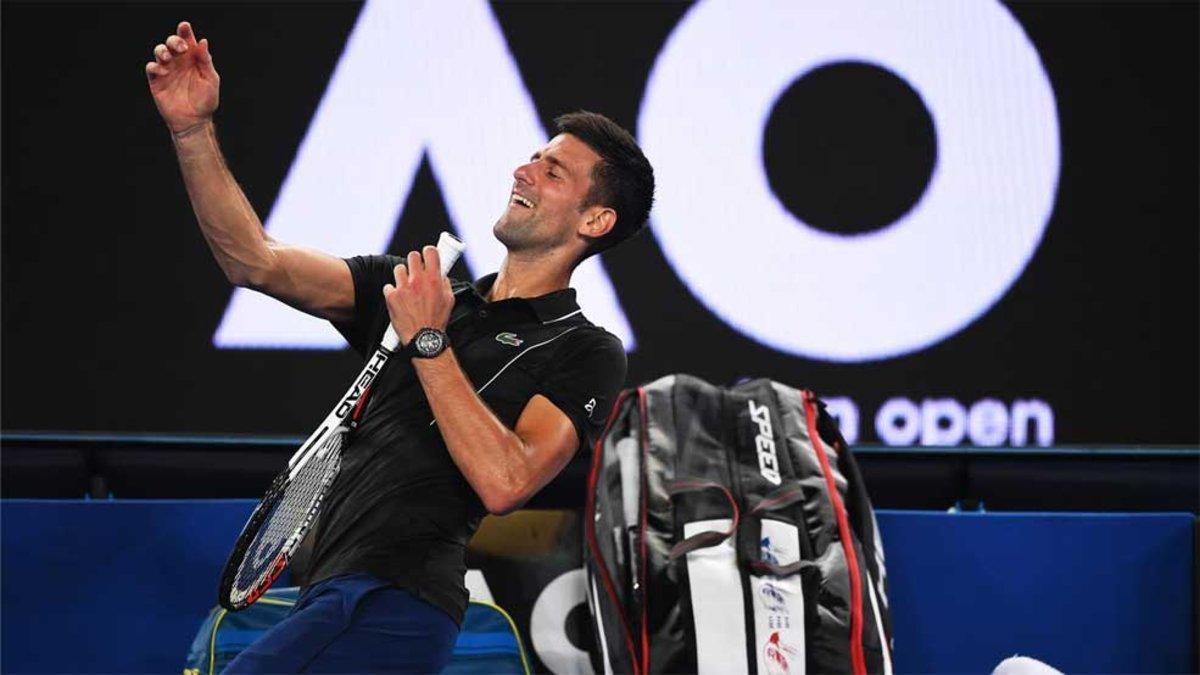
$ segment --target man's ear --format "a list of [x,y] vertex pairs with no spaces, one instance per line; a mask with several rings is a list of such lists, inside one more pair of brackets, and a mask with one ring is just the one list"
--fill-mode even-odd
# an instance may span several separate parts
[[591,239],[597,239],[609,233],[615,225],[617,218],[616,212],[610,207],[595,206],[588,209],[583,220],[577,229],[578,233]]

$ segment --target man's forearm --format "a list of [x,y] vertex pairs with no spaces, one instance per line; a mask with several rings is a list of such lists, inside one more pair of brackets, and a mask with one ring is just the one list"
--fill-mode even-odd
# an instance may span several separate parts
[[463,372],[452,351],[448,350],[434,359],[413,359],[414,366],[453,460],[491,513],[503,513],[517,507],[527,497],[531,472],[524,443],[518,435],[503,424],[476,393],[472,384]]
[[228,168],[219,147],[213,122],[209,121],[172,136],[186,188],[202,232],[226,278],[234,284],[253,286],[261,282],[272,261],[272,254],[261,222]]

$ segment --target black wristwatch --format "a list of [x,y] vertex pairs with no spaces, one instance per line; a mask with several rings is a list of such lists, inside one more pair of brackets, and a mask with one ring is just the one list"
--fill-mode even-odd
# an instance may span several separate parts
[[401,351],[407,358],[432,358],[441,354],[449,345],[449,340],[447,334],[439,329],[425,327],[418,330],[408,344],[403,347]]

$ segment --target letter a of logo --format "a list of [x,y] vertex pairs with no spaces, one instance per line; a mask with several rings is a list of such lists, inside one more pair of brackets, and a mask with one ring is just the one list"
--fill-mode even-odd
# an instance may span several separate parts
[[[371,0],[363,8],[265,225],[280,241],[311,246],[341,256],[384,251],[423,156],[427,154],[456,230],[468,245],[465,254],[472,270],[487,271],[498,268],[504,250],[492,237],[491,226],[508,201],[513,170],[547,139],[500,28],[485,1],[407,0],[400,2]],[[213,341],[218,347],[339,349],[346,344],[330,326],[260,294],[237,288]],[[572,281],[589,315],[633,348],[633,334],[603,267],[593,257],[579,266]]]

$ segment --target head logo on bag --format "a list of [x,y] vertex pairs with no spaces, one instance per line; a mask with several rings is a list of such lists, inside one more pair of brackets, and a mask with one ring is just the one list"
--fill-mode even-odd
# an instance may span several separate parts
[[777,630],[771,634],[765,647],[764,652],[768,675],[789,675],[791,671],[790,657],[795,656],[798,652],[795,648],[782,642],[780,638],[780,634]]
[[785,604],[785,599],[783,595],[775,585],[768,582],[763,584],[760,590],[765,604],[768,611],[775,612],[786,612]]
[[752,420],[757,424],[758,430],[755,440],[761,476],[775,485],[779,485],[781,481],[776,450],[768,406],[758,406],[754,400],[749,400],[749,409]]

